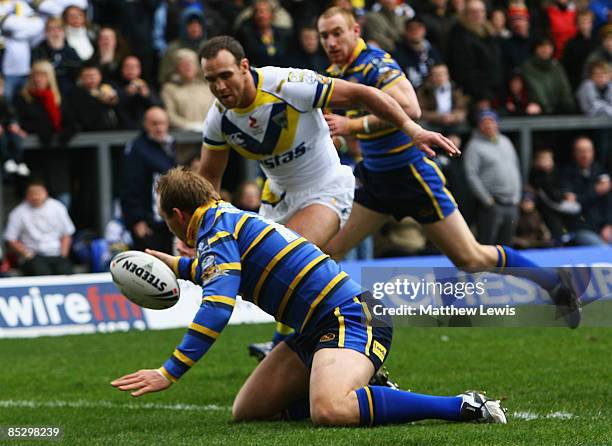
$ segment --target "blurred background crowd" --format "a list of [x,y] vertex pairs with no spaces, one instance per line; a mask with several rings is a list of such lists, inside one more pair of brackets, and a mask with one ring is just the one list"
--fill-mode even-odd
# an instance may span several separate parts
[[[154,210],[152,187],[157,176],[176,164],[197,166],[198,144],[176,144],[175,131],[200,132],[205,115],[214,100],[200,72],[196,51],[207,38],[228,33],[240,39],[253,66],[287,66],[324,72],[329,63],[317,40],[316,17],[327,7],[335,5],[354,11],[367,43],[389,52],[398,62],[417,91],[425,125],[450,135],[465,153],[460,160],[438,159],[464,214],[482,243],[509,243],[521,248],[575,245],[604,245],[612,243],[612,196],[610,189],[612,118],[612,0],[550,1],[509,0],[252,0],[0,0],[1,63],[0,100],[0,153],[6,213],[5,248],[0,272],[20,270],[31,275],[69,272],[75,260],[92,270],[104,270],[104,259],[116,249],[171,246],[172,240]],[[116,198],[116,216],[103,234],[95,231],[95,158],[90,151],[67,149],[70,140],[82,132],[137,130],[139,135],[115,153],[113,185]],[[523,177],[512,135],[501,135],[498,123],[507,116],[578,115],[610,117],[610,128],[579,132],[543,132],[535,137],[530,173]],[[360,258],[434,253],[415,221],[390,222],[351,255]],[[225,199],[244,209],[258,210],[260,195],[258,182],[244,181],[244,172],[231,166],[224,182]],[[350,141],[339,149],[342,161],[353,165],[360,157],[357,145]],[[24,142],[36,138],[36,149],[24,150]]]

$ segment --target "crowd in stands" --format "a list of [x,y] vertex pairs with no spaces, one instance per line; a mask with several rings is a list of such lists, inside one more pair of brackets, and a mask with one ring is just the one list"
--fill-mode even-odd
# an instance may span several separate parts
[[[425,122],[449,135],[464,150],[463,173],[480,210],[473,222],[479,238],[486,243],[514,242],[520,247],[612,243],[611,144],[612,129],[575,138],[572,148],[555,136],[539,140],[530,178],[521,178],[513,142],[498,132],[498,116],[581,114],[612,117],[612,1],[608,0],[238,0],[11,0],[0,2],[0,151],[4,181],[19,177],[43,179],[50,192],[66,206],[71,206],[70,155],[59,150],[78,132],[142,129],[140,136],[126,147],[117,189],[123,205],[123,219],[137,247],[156,241],[167,247],[167,234],[160,236],[150,192],[155,176],[178,162],[170,130],[200,132],[204,118],[214,99],[201,75],[196,51],[211,36],[230,33],[240,39],[253,66],[290,66],[323,72],[329,63],[317,40],[316,16],[332,4],[354,11],[367,44],[382,48],[399,62],[418,94]],[[42,148],[26,165],[21,145],[28,135],[36,135]],[[255,185],[246,183],[237,194],[241,206],[256,210]],[[461,131],[466,124],[474,129],[470,136]],[[350,156],[359,157],[352,145]]]

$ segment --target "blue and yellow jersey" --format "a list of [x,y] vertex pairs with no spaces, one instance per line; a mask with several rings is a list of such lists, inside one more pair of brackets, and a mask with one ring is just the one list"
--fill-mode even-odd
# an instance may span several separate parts
[[[351,58],[352,62],[342,67],[335,65],[330,66],[327,71],[330,76],[374,87],[384,91],[406,77],[397,62],[387,53],[380,49],[368,46],[364,41],[360,39]],[[381,171],[396,169],[421,159],[423,155],[414,145],[412,139],[406,134],[396,128],[391,128],[368,134],[358,134],[364,165],[368,170]],[[345,113],[348,117],[356,117],[368,114],[366,110],[352,110]]]
[[256,89],[255,100],[248,107],[227,109],[217,100],[209,111],[203,127],[203,146],[205,150],[218,151],[234,150],[244,157],[258,160],[265,175],[282,190],[298,190],[319,185],[322,178],[334,176],[341,165],[321,110],[328,106],[334,87],[334,80],[308,70],[272,67],[265,67],[251,70]]
[[198,248],[196,258],[177,257],[174,270],[178,277],[202,285],[203,298],[199,309],[181,343],[160,370],[171,380],[179,379],[211,346],[229,321],[238,293],[244,299],[254,303],[276,319],[300,332],[344,303],[350,301],[361,292],[360,286],[349,278],[336,263],[314,245],[286,227],[263,218],[256,214],[239,210],[228,203],[220,201],[198,208],[190,221],[187,233],[188,241]]

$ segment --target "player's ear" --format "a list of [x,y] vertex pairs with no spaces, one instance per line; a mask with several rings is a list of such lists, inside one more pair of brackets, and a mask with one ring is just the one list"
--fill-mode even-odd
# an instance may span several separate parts
[[240,62],[239,65],[241,69],[242,72],[248,72],[250,67],[250,66],[249,62],[247,58],[243,58]]
[[353,30],[357,37],[358,38],[360,37],[361,33],[361,27],[359,23],[358,22],[355,22],[354,26],[353,24]]

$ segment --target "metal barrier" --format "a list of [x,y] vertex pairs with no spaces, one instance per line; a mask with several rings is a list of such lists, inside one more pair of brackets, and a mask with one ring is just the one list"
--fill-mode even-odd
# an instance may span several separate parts
[[[99,180],[97,196],[100,207],[97,224],[98,230],[103,231],[106,224],[112,217],[112,174],[111,147],[124,145],[135,138],[139,132],[133,131],[116,131],[114,132],[100,132],[80,133],[70,140],[67,147],[72,149],[92,147],[96,149],[96,169]],[[513,117],[502,118],[499,124],[501,132],[508,133],[517,132],[520,136],[519,152],[523,177],[527,179],[532,157],[532,144],[534,131],[593,129],[612,128],[612,119],[605,117],[593,118],[579,115],[569,116]],[[201,139],[201,134],[193,132],[173,132],[172,134],[178,143],[199,143]],[[247,179],[255,179],[257,172],[257,166],[255,162],[243,159]],[[30,150],[40,149],[37,139],[29,136],[25,141],[24,148]],[[0,232],[6,216],[2,201],[3,193],[2,184],[0,180]],[[467,133],[471,130],[467,125],[459,126],[458,131]]]

